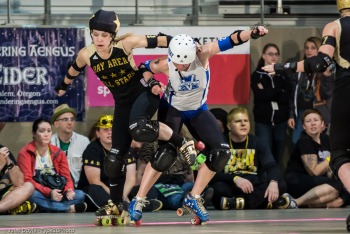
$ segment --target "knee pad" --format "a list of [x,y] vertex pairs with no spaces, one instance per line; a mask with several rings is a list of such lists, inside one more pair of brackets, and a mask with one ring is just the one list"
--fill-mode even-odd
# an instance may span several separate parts
[[331,154],[331,159],[329,164],[330,168],[335,176],[338,177],[338,171],[341,166],[346,163],[350,163],[350,151],[348,150],[339,150],[335,151],[332,151]]
[[168,169],[175,161],[177,156],[177,152],[176,148],[173,144],[169,143],[168,143],[164,145],[160,145],[156,153],[152,159],[151,164],[152,168],[159,172],[162,172]]
[[158,121],[152,120],[145,118],[139,118],[134,121],[130,124],[129,129],[133,139],[136,141],[141,142],[149,142],[149,143],[153,142],[158,139],[159,135],[159,125]]
[[218,172],[224,169],[224,168],[231,156],[231,153],[228,145],[226,146],[225,144],[225,146],[219,149],[214,149],[210,151],[209,157],[207,157],[206,162],[205,162],[209,169],[215,172]]
[[119,153],[120,151],[116,149],[111,149],[111,150],[106,156],[104,160],[104,170],[107,176],[111,179],[119,177],[121,175],[125,174],[125,166],[123,158]]

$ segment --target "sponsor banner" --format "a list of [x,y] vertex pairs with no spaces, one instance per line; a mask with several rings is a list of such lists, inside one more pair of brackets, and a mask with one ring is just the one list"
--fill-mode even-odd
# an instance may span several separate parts
[[71,58],[75,58],[79,50],[84,47],[84,28],[0,28],[0,122],[30,122],[40,117],[50,119],[54,108],[63,103],[67,103],[71,107],[77,110],[77,120],[83,120],[85,113],[85,98],[83,74],[76,78],[63,97],[58,97],[54,89],[56,85],[61,82],[67,72],[68,62]]
[[[207,102],[209,104],[226,104],[230,105],[239,104],[248,104],[250,92],[250,43],[249,42],[218,54],[214,56],[210,59],[210,66],[211,78],[210,89]],[[182,33],[188,34],[199,39],[200,43],[204,44],[223,37],[228,36],[235,30],[246,30],[250,28],[246,27],[159,27],[122,27],[118,33],[119,36],[129,32],[140,35],[157,34],[160,32],[170,35],[174,35]],[[113,98],[108,89],[98,78],[93,72],[92,68],[88,68],[87,77],[87,98],[89,106],[114,106]],[[134,58],[137,65],[144,61],[162,56],[167,54],[167,49],[158,48],[152,49],[139,48],[133,50]],[[166,85],[167,77],[156,73],[155,77]],[[91,43],[91,39],[88,28],[86,31],[86,41],[87,45]]]

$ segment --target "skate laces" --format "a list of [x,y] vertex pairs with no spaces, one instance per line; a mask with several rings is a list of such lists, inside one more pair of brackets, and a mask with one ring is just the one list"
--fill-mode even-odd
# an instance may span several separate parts
[[204,206],[205,200],[200,196],[197,198],[194,196],[190,194],[189,194],[187,199],[190,200],[194,201],[198,209],[199,213],[204,214],[202,215],[207,215],[208,213]]
[[182,155],[183,155],[186,160],[187,164],[188,162],[189,166],[191,166],[195,163],[197,154],[195,148],[193,139],[189,141],[184,141],[184,144],[181,146],[180,151]]
[[138,199],[136,198],[135,206],[135,210],[142,211],[143,208],[150,203],[149,201],[144,198],[140,198]]
[[194,199],[197,201],[197,205],[199,209],[200,213],[205,214],[207,214],[207,211],[204,206],[205,200],[201,197],[197,198]]

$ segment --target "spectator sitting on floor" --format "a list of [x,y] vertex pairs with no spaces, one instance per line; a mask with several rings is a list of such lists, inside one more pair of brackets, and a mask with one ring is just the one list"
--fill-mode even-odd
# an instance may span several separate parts
[[264,145],[257,136],[249,134],[250,128],[250,124],[247,109],[239,107],[230,110],[227,119],[229,131],[228,140],[230,146],[231,156],[223,171],[219,172],[215,175],[211,184],[214,189],[214,193],[212,201],[215,208],[224,210],[231,209],[247,209],[272,208],[288,208],[289,204],[287,198],[282,194],[287,190],[285,182],[280,174],[279,168],[276,163],[269,148]]
[[86,210],[87,206],[84,202],[84,192],[74,189],[73,181],[70,174],[69,167],[65,153],[60,149],[50,143],[52,132],[51,125],[49,121],[40,118],[35,120],[32,126],[33,141],[29,143],[20,150],[18,157],[18,164],[24,175],[24,181],[32,183],[34,186],[35,190],[30,199],[30,201],[36,203],[40,211],[47,212],[70,212],[68,213],[83,212]]
[[21,214],[28,214],[36,211],[36,204],[30,202],[26,200],[33,194],[34,190],[33,185],[29,182],[24,182],[23,174],[17,165],[14,157],[7,147],[0,145],[0,213]]
[[[323,117],[319,111],[314,109],[308,109],[303,112],[302,120],[304,131],[297,143],[286,168],[286,178],[288,189],[288,193],[290,193],[292,201],[294,201],[296,206],[301,207],[320,207],[335,208],[347,205],[350,197],[348,193],[341,182],[333,177],[329,167],[330,155],[330,146],[328,134],[323,133],[324,123]],[[296,197],[298,199],[293,199],[292,197]]]
[[59,148],[64,151],[67,157],[68,162],[70,171],[75,186],[76,188],[78,184],[83,163],[82,158],[83,153],[89,143],[89,139],[85,136],[84,136],[73,131],[76,123],[76,110],[70,107],[66,104],[62,104],[54,109],[53,114],[51,118],[51,124],[53,124],[57,130],[57,133],[53,134],[51,140],[51,144]]

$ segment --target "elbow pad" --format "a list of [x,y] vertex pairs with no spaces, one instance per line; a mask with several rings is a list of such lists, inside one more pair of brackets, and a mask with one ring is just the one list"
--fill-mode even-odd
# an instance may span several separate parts
[[304,71],[307,73],[315,73],[324,72],[327,68],[329,66],[332,64],[332,58],[326,54],[321,52],[319,52],[317,56],[314,56],[310,58],[304,60]]

